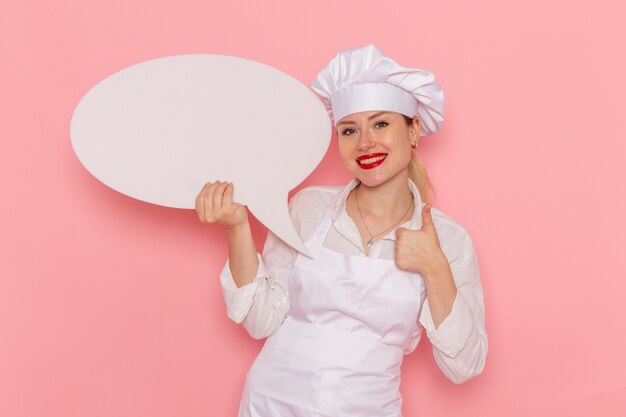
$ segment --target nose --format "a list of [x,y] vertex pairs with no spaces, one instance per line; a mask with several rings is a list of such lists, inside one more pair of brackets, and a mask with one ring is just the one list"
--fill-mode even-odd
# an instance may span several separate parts
[[360,133],[357,145],[357,150],[362,151],[366,150],[374,146],[374,141],[373,143],[371,139],[370,132],[367,130],[369,129],[365,129]]

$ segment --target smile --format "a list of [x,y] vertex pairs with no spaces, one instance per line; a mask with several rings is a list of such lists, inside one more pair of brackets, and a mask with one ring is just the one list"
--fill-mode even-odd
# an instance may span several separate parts
[[387,156],[387,153],[376,153],[360,156],[356,160],[360,168],[365,169],[371,169],[383,163]]

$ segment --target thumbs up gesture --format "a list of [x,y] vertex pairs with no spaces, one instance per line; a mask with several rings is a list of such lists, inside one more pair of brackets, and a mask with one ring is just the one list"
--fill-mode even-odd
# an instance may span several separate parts
[[432,218],[431,210],[432,206],[429,203],[422,208],[422,227],[418,230],[411,230],[404,228],[396,228],[395,256],[395,261],[398,268],[408,271],[420,273],[424,276],[434,274],[439,271],[448,267],[448,261],[440,247],[439,239]]

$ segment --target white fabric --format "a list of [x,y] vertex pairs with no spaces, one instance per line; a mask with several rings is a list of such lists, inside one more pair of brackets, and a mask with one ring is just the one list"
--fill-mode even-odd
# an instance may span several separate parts
[[391,260],[345,255],[323,247],[323,242],[332,224],[332,208],[330,208],[311,239],[306,244],[314,259],[302,255],[298,256],[288,285],[292,306],[281,326],[269,337],[248,373],[238,417],[292,416],[363,417],[401,417],[400,368],[403,357],[417,326],[416,320],[425,295],[423,280],[420,275],[399,270]]
[[335,93],[331,98],[332,112],[337,121],[348,115],[359,112],[375,110],[386,110],[412,116],[417,114],[418,108],[418,104],[414,97],[407,91],[394,85],[386,83],[367,83],[363,84],[353,84]]
[[[415,327],[404,353],[413,351],[420,339],[423,327],[432,344],[435,359],[444,374],[454,382],[460,383],[482,372],[487,352],[487,338],[484,326],[483,296],[478,267],[471,239],[463,227],[440,211],[433,207],[432,214],[442,248],[449,261],[458,292],[451,312],[439,326],[435,328],[426,298],[418,316],[413,318],[422,325]],[[227,262],[221,274],[221,282],[229,317],[237,323],[242,323],[253,338],[262,338],[274,333],[283,321],[290,307],[289,282],[298,253],[270,232],[266,242],[258,273],[254,281],[239,288],[235,285]],[[294,225],[305,242],[312,238],[328,208],[333,210],[333,222],[323,244],[325,248],[346,255],[365,256],[357,227],[345,210],[345,199],[358,182],[354,180],[346,187],[311,187],[301,191],[290,201],[290,211]],[[394,260],[395,232],[391,231],[383,238],[375,242],[369,251],[369,258]],[[401,226],[413,229],[421,228],[421,201],[416,187],[409,180],[409,186],[414,196],[416,209],[411,220]]]
[[[365,111],[382,110],[397,112],[411,117],[418,116],[422,122],[420,135],[428,135],[436,132],[444,119],[444,98],[442,89],[432,73],[421,69],[404,67],[399,65],[373,45],[341,52],[326,65],[311,84],[311,88],[321,97],[332,119],[336,123],[349,114]],[[366,89],[357,86],[372,84]],[[386,84],[395,88],[381,87],[381,84]]]

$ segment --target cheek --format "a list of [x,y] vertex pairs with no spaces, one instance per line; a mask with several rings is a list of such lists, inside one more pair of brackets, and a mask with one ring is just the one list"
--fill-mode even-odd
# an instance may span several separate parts
[[357,146],[358,142],[358,138],[355,136],[338,136],[337,141],[340,154],[344,155],[348,155],[353,154]]
[[411,161],[412,153],[412,149],[409,144],[408,146],[404,146],[397,150],[396,154],[397,158],[396,160],[397,162],[398,167],[404,168],[404,167],[408,166],[409,162]]
[[353,150],[349,142],[347,141],[343,141],[339,137],[338,150],[339,154],[343,162],[348,166],[353,162]]
[[412,158],[413,151],[410,149],[409,150],[408,149],[404,155],[404,164],[405,166],[409,164]]

